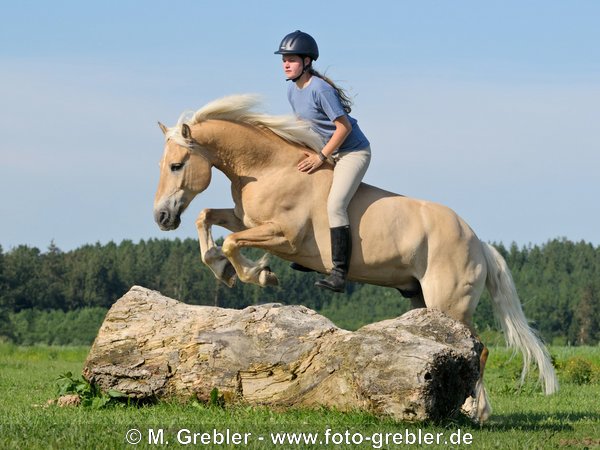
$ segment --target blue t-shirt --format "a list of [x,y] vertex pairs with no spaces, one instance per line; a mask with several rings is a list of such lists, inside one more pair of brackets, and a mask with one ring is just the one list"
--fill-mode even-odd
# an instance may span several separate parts
[[370,145],[368,140],[359,127],[357,121],[346,113],[334,88],[324,80],[313,75],[308,85],[300,90],[293,81],[288,88],[288,99],[296,116],[311,123],[311,128],[322,137],[324,146],[329,140],[336,129],[333,121],[342,116],[347,115],[352,128],[350,133],[337,151],[341,152],[364,149]]

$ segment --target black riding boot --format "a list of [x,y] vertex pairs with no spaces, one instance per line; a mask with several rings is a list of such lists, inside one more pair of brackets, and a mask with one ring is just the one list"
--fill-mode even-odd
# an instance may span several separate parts
[[333,268],[329,276],[324,279],[318,281],[314,284],[319,287],[328,289],[337,292],[345,292],[346,279],[349,267],[349,263],[351,254],[351,235],[349,226],[330,228],[332,255]]

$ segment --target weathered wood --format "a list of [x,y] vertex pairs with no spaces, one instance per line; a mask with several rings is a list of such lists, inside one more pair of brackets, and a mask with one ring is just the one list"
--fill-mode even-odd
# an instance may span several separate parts
[[360,409],[409,421],[443,418],[459,409],[474,387],[478,377],[481,346],[465,326],[435,310],[421,309],[411,311],[398,318],[368,325],[354,332],[339,329],[328,319],[303,306],[259,305],[240,310],[188,305],[166,297],[157,292],[135,286],[112,306],[108,313],[85,363],[84,376],[104,390],[115,389],[135,398],[198,398],[206,402],[215,387],[228,403],[240,402],[281,407],[334,407],[341,410]]

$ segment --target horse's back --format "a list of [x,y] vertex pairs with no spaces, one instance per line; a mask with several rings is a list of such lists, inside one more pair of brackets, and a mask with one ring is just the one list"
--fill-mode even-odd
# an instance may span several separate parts
[[421,280],[433,259],[459,258],[465,265],[471,257],[479,251],[480,241],[468,225],[451,209],[443,205],[400,195],[363,183],[359,188],[349,207],[349,212],[356,245],[353,260],[357,273],[369,273],[368,278],[384,278],[384,284],[391,285],[392,280],[398,277],[402,280],[412,278]]
[[465,221],[452,209],[444,205],[430,201],[413,198],[390,192],[362,182],[349,207],[349,214],[354,227],[358,224],[358,228],[369,234],[374,233],[387,236],[393,241],[399,238],[404,240],[403,235],[408,235],[410,242],[415,243],[424,239],[431,240],[435,238],[435,242],[454,242],[464,240],[477,239],[475,234]]

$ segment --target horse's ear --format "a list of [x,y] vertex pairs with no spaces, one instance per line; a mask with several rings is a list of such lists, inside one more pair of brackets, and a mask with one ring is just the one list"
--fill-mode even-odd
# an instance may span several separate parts
[[182,128],[181,133],[183,138],[187,140],[190,140],[192,137],[191,129],[190,129],[189,125],[186,124],[182,124]]
[[165,134],[166,134],[168,130],[168,128],[159,121],[158,124],[164,135]]

